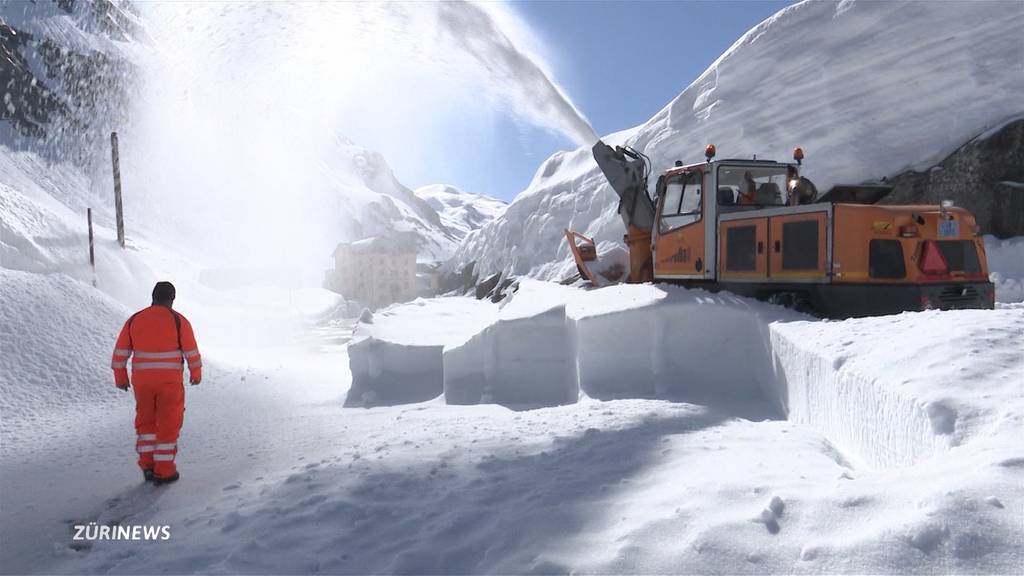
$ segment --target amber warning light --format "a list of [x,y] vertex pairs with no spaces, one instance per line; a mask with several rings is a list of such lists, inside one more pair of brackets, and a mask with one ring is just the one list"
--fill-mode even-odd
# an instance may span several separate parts
[[802,165],[802,161],[804,158],[804,153],[802,148],[798,147],[793,150],[793,157],[799,165]]
[[714,144],[708,144],[705,149],[705,155],[708,162],[710,162],[712,158],[716,155],[716,148]]

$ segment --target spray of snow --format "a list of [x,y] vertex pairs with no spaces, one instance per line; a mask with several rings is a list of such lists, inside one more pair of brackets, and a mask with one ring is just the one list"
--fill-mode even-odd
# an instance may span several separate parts
[[403,148],[432,146],[444,137],[445,123],[456,117],[481,117],[509,107],[518,119],[565,135],[579,145],[596,139],[586,121],[533,56],[520,49],[492,11],[470,3],[355,4],[351,3],[157,3],[145,5],[153,44],[136,48],[146,79],[134,127],[123,136],[126,184],[145,198],[125,208],[179,236],[187,246],[202,246],[201,255],[248,266],[284,263],[321,268],[334,242],[352,234],[351,207],[337,200],[382,179],[394,179],[392,174],[369,174],[338,133],[370,125],[376,135]]
[[1024,302],[1024,237],[1017,237],[1005,239],[1000,239],[987,234],[984,238],[986,255],[990,273],[990,279],[995,285],[997,301],[1006,303],[1019,302]]
[[502,28],[500,20],[492,16],[484,6],[466,2],[437,3],[438,22],[453,42],[468,54],[472,54],[481,67],[488,71],[496,87],[509,91],[509,99],[514,106],[539,126],[550,127],[566,135],[579,145],[591,145],[599,138],[584,116],[544,69],[540,66],[535,58],[517,47]]

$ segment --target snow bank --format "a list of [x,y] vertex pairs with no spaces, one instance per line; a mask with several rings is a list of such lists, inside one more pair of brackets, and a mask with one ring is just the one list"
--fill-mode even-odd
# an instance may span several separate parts
[[[799,144],[807,153],[803,171],[823,192],[837,182],[859,182],[932,166],[976,135],[1022,113],[1019,94],[1024,92],[1024,75],[1006,72],[1019,69],[1024,49],[1017,36],[1024,25],[1024,11],[1019,4],[987,3],[826,2],[808,1],[785,8],[750,30],[665,108],[640,127],[607,137],[608,144],[628,144],[651,156],[655,175],[677,160],[700,162],[706,143],[715,142],[722,157],[789,159],[789,151]],[[502,271],[560,281],[571,256],[561,230],[567,226],[599,241],[621,241],[622,225],[616,213],[617,199],[585,148],[569,152],[558,152],[542,164],[529,187],[516,197],[503,215],[468,237],[455,256],[453,270],[476,261],[480,278]],[[955,122],[935,121],[947,117],[956,110]]]
[[446,298],[442,299],[418,299],[411,303],[396,305],[363,318],[353,331],[353,342],[348,346],[349,364],[352,374],[352,386],[346,397],[345,406],[389,405],[422,401],[438,396],[443,392],[442,353],[445,344],[465,340],[492,322],[498,309],[491,303],[468,298]]
[[[782,308],[734,296],[670,287],[618,285],[590,291],[524,278],[514,296],[495,314],[496,308],[467,299],[421,300],[417,306],[394,307],[383,326],[360,324],[357,333],[373,336],[353,344],[350,353],[353,376],[353,396],[393,385],[409,393],[403,397],[389,397],[388,403],[417,401],[436,388],[437,346],[443,346],[443,388],[446,401],[453,404],[495,403],[513,406],[551,406],[575,401],[580,393],[596,398],[750,398],[770,389],[771,370],[752,370],[752,366],[770,367],[767,333],[769,322],[802,317]],[[473,333],[454,311],[469,305],[492,313],[473,316],[479,331]],[[461,313],[467,317],[477,312],[467,308]],[[447,308],[444,318],[433,315]]]
[[760,397],[769,386],[771,370],[755,371],[750,367],[771,365],[765,338],[769,322],[798,316],[781,308],[733,296],[669,287],[620,285],[589,291],[549,283],[523,280],[517,293],[501,311],[495,323],[463,343],[444,348],[445,399],[450,403],[494,403],[517,406],[550,406],[574,401],[580,393],[598,399],[667,397],[692,399]]
[[990,235],[984,236],[986,256],[990,272],[989,278],[995,285],[996,298],[997,302],[1024,302],[1024,237],[1019,237],[1007,239],[999,239]]
[[[590,291],[524,279],[516,293],[496,315],[490,306],[466,299],[423,300],[414,314],[403,316],[404,308],[395,309],[388,320],[420,335],[433,323],[431,311],[448,307],[447,315],[466,305],[492,310],[491,319],[476,317],[480,330],[474,334],[461,322],[458,337],[422,337],[391,344],[370,338],[352,349],[354,393],[388,394],[387,403],[420,401],[442,392],[449,404],[494,403],[517,407],[552,406],[576,401],[579,396],[604,400],[631,398],[666,398],[716,404],[766,399],[789,420],[813,427],[869,467],[907,466],[962,445],[998,418],[1024,414],[1024,403],[1012,387],[1024,380],[1024,307],[1002,307],[993,311],[937,311],[833,322],[812,320],[783,308],[723,293],[650,285],[619,285]],[[389,330],[381,328],[376,335],[384,339]]]
[[790,420],[811,425],[873,466],[908,465],[968,441],[1002,418],[1024,416],[1024,402],[1018,390],[1024,379],[1024,308],[999,308],[994,310],[933,311],[831,322],[799,322],[771,325],[771,342],[781,398]]
[[10,446],[38,432],[41,419],[58,420],[65,414],[122,399],[122,392],[114,388],[109,362],[114,340],[129,312],[125,307],[88,285],[61,274],[37,274],[0,269],[0,352],[0,434],[5,445]]

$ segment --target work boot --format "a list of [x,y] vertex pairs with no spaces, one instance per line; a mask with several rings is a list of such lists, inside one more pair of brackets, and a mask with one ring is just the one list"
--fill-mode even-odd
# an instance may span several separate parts
[[152,469],[143,469],[144,479],[144,481],[148,482],[152,482],[154,479],[154,473]]
[[160,485],[172,483],[178,480],[180,476],[178,472],[176,472],[172,475],[167,477],[156,476],[154,475],[152,480],[155,485]]

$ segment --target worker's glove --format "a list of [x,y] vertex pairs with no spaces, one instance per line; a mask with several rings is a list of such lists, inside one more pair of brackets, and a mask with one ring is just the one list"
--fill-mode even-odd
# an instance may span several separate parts
[[201,377],[197,378],[191,378],[190,380],[190,384],[194,386],[195,385],[199,385],[201,381]]

